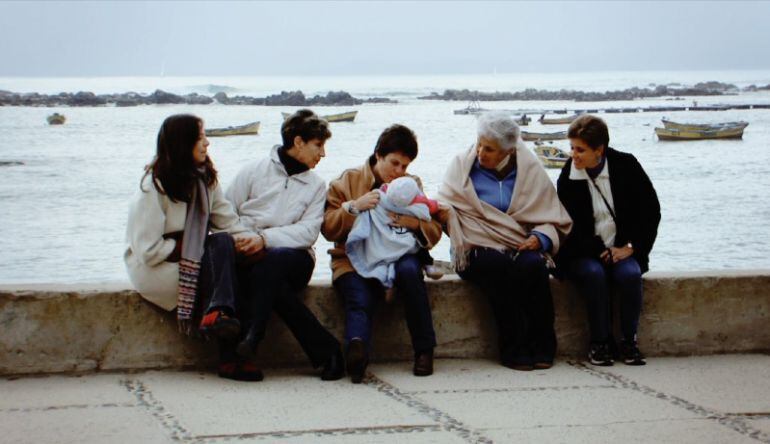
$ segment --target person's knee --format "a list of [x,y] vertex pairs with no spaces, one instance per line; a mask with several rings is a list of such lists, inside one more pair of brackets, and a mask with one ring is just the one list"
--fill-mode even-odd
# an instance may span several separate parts
[[605,282],[605,272],[604,268],[600,262],[596,260],[587,259],[583,259],[574,264],[573,269],[573,276],[578,280],[582,282]]
[[216,249],[221,249],[234,250],[234,241],[232,237],[229,233],[225,232],[219,232],[209,235],[208,240],[207,240],[209,248]]
[[395,269],[396,279],[400,281],[405,280],[409,280],[422,279],[422,268],[419,261],[415,255],[405,255],[395,263]]
[[519,254],[514,263],[514,267],[521,273],[527,276],[547,275],[547,270],[545,260],[540,253],[532,251],[524,251]]
[[626,286],[633,286],[641,284],[641,270],[637,262],[631,258],[629,258],[617,264],[615,271],[613,274],[613,280],[617,285]]

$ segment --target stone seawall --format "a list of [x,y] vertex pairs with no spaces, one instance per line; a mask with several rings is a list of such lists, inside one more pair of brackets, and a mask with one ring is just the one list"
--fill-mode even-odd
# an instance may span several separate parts
[[[212,365],[216,356],[215,345],[184,337],[177,332],[174,317],[146,302],[126,284],[99,285],[0,285],[0,375],[103,370],[161,368]],[[650,273],[644,279],[645,298],[640,327],[640,348],[650,356],[756,352],[770,352],[770,270],[732,272]],[[445,278],[437,282],[427,282],[438,340],[437,357],[478,358],[496,358],[495,326],[486,300],[475,287],[456,278]],[[552,279],[560,356],[583,356],[587,347],[587,327],[584,304],[570,285]],[[391,305],[382,305],[375,321],[373,360],[403,360],[412,358],[410,342],[403,315],[403,305],[397,300]],[[272,319],[266,339],[260,347],[260,356],[266,365],[303,364],[309,362],[280,320]],[[338,338],[342,338],[345,323],[342,302],[328,283],[313,283],[304,293],[305,302]]]

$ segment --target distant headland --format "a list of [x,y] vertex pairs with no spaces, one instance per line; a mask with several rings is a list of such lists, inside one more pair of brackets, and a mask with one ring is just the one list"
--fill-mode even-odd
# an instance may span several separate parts
[[[256,97],[240,95],[229,96],[220,85],[217,92],[211,96],[195,93],[180,95],[160,90],[145,95],[133,92],[98,95],[92,92],[62,93],[54,94],[22,93],[0,90],[0,106],[39,106],[43,107],[62,106],[84,107],[107,106],[125,107],[142,105],[169,104],[207,105],[216,103],[230,105],[293,106],[348,106],[366,103],[398,103],[392,99],[380,97],[363,99],[355,97],[345,91],[330,91],[325,96],[319,95],[308,97],[301,91],[286,91],[264,97]],[[621,90],[600,92],[569,90],[564,89],[556,91],[529,88],[514,92],[486,92],[464,89],[448,89],[443,92],[417,97],[422,100],[470,101],[537,101],[554,100],[584,102],[589,101],[612,101],[664,97],[713,96],[736,94],[743,92],[770,91],[770,84],[762,86],[751,85],[741,89],[734,85],[715,81],[708,81],[689,86],[674,83],[665,85],[651,84],[647,87],[634,87]]]

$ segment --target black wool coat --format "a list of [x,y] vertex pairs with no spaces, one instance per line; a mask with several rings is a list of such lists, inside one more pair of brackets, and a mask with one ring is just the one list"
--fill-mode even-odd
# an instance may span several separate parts
[[[619,247],[631,242],[634,250],[633,256],[639,264],[643,273],[648,270],[649,254],[655,241],[661,216],[660,206],[656,192],[648,176],[634,156],[608,147],[606,151],[610,185],[616,218],[617,233],[614,246]],[[605,249],[604,243],[595,232],[592,201],[589,186],[594,186],[587,180],[573,180],[569,178],[572,165],[571,158],[563,168],[557,182],[558,196],[573,220],[573,227],[557,257],[558,266],[562,271],[568,262],[580,257],[598,258]]]

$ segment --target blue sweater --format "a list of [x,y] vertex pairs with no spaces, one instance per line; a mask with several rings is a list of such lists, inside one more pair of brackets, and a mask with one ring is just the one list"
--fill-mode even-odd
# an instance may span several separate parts
[[[504,213],[508,211],[513,195],[517,174],[516,167],[501,180],[497,178],[494,172],[481,167],[476,159],[470,173],[470,178],[473,184],[479,199],[491,205]],[[551,240],[545,235],[534,230],[531,234],[536,235],[540,241],[542,251],[550,251],[552,244]]]

